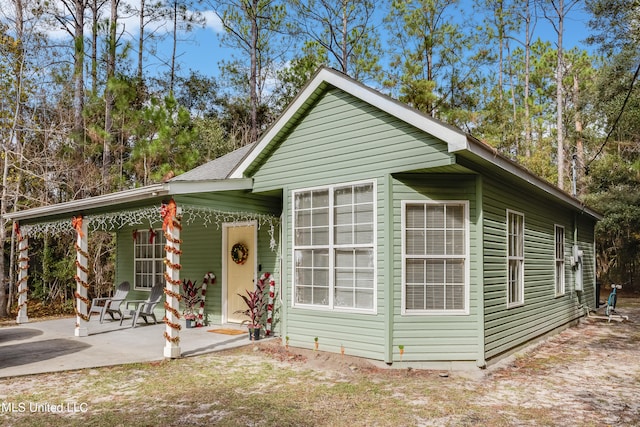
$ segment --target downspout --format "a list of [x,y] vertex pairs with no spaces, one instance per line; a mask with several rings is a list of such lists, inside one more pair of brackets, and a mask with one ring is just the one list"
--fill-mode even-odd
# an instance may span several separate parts
[[[591,265],[592,269],[592,277],[593,277],[591,285],[593,286],[593,290],[592,295],[594,299],[593,304],[594,309],[598,307],[599,303],[599,293],[596,293],[596,290],[598,290],[597,281],[597,273],[596,242],[596,237],[595,224],[593,228],[591,251],[591,256],[590,258],[592,261]],[[587,307],[587,311],[586,315],[588,316],[589,312]]]
[[[576,265],[580,272],[581,278],[578,278],[578,271],[576,268],[572,268],[574,279],[574,287],[576,290],[576,295],[578,302],[578,310],[585,309],[585,304],[583,296],[584,290],[584,267],[580,264],[583,260],[576,260]],[[577,173],[576,166],[577,154],[574,153],[572,157],[572,194],[574,198],[577,197]],[[574,253],[574,248],[579,248],[578,239],[578,214],[574,213],[573,241],[572,256]],[[582,289],[578,289],[578,280],[582,281],[581,282]],[[588,313],[588,306],[585,311]]]
[[[477,359],[476,363],[479,368],[486,368],[485,351],[485,318],[484,303],[485,299],[484,292],[484,236],[483,181],[481,176],[476,176],[476,199],[475,203],[476,209],[476,231],[478,246],[475,252],[477,254],[475,261],[477,265],[478,277],[477,282],[475,286],[478,293],[477,304]],[[470,292],[472,284],[470,283]]]
[[[581,265],[583,258],[580,259],[575,259],[575,263],[572,267],[573,284],[578,306],[577,305],[578,311],[583,310],[588,314],[589,308],[585,305],[584,296],[584,266]],[[579,226],[578,228],[579,214],[574,212],[573,234],[572,257],[574,257],[575,253],[574,248],[579,248],[578,232]],[[582,289],[578,289],[578,280],[582,280]],[[583,278],[577,278],[580,273]]]
[[394,314],[394,258],[393,247],[394,235],[393,218],[394,220],[393,179],[391,174],[386,174],[384,185],[384,234],[384,291],[385,311],[384,318],[384,359],[387,364],[393,364],[393,336]]

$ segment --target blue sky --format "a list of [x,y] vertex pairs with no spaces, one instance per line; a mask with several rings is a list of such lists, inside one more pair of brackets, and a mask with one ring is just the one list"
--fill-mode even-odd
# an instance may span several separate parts
[[[230,50],[220,46],[219,35],[223,30],[219,20],[213,11],[206,12],[207,26],[203,29],[196,30],[188,36],[193,41],[188,43],[182,43],[179,47],[181,54],[180,60],[184,74],[190,69],[198,70],[204,74],[218,76],[218,61],[229,58],[231,54]],[[592,50],[584,41],[588,34],[588,15],[576,5],[571,11],[565,22],[564,40],[563,45],[566,50],[577,46],[584,49]],[[541,15],[536,23],[535,36],[550,41],[555,47],[557,39],[557,35],[548,21]],[[380,26],[380,31],[384,34],[384,27]]]
[[[228,59],[231,55],[231,51],[227,48],[221,47],[219,36],[223,30],[219,19],[212,10],[204,10],[203,13],[207,23],[204,28],[197,29],[188,34],[181,34],[181,39],[186,39],[190,41],[181,41],[178,46],[178,61],[182,67],[181,74],[186,75],[189,69],[197,70],[206,75],[219,76],[218,63],[224,59]],[[588,33],[588,18],[584,12],[580,11],[576,5],[565,22],[564,43],[565,50],[577,46],[588,48],[583,42]],[[135,44],[139,33],[137,17],[120,18],[121,30],[125,31],[124,40],[128,39]],[[544,17],[539,17],[535,35],[555,43],[557,37],[551,26]],[[11,19],[12,7],[9,0],[0,0],[0,21]],[[69,36],[62,28],[49,28],[48,33],[53,39],[64,39]],[[159,46],[159,54],[166,58],[170,58],[171,46],[170,41],[166,41]],[[147,72],[153,74],[167,69],[158,68],[158,61],[149,60]],[[463,0],[464,9],[470,9],[469,0]],[[384,27],[380,26],[381,36],[384,40]],[[156,28],[160,32],[166,32],[165,28]],[[378,19],[382,19],[382,14],[387,12],[380,12]],[[140,0],[130,0],[131,3]],[[105,14],[109,12],[105,9]]]

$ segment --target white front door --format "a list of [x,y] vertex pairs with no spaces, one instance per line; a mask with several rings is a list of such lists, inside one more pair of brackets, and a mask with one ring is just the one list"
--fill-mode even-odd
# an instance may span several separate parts
[[[223,242],[224,284],[226,288],[226,297],[225,306],[226,322],[233,323],[240,323],[249,319],[240,312],[247,310],[246,304],[238,294],[246,295],[246,290],[254,290],[256,277],[257,252],[257,225],[254,221],[246,223],[233,223],[223,224]],[[243,257],[239,248],[246,248],[247,252]]]

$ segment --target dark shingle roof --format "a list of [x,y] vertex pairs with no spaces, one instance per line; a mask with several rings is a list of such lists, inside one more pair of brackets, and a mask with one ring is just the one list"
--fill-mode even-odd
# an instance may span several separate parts
[[232,152],[208,162],[182,174],[177,176],[170,180],[171,182],[178,181],[193,181],[218,180],[227,179],[236,166],[245,156],[254,144],[249,144]]

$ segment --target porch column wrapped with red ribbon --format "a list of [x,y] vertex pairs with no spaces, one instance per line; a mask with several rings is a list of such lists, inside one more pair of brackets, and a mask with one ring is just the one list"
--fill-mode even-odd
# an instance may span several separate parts
[[160,212],[163,223],[163,230],[166,242],[165,249],[165,258],[164,263],[166,268],[164,273],[165,283],[165,314],[164,321],[166,325],[164,334],[165,340],[164,357],[169,358],[179,358],[181,355],[181,350],[179,345],[181,324],[180,326],[179,302],[181,298],[180,293],[180,271],[181,267],[180,260],[181,251],[180,247],[182,242],[180,239],[181,226],[180,219],[180,211],[177,207],[173,199],[161,206]]
[[28,240],[27,236],[22,234],[20,227],[18,222],[14,222],[14,229],[18,245],[18,280],[17,284],[18,290],[18,312],[16,320],[17,324],[28,323],[27,303],[28,297],[28,271],[29,267],[28,244]]
[[87,325],[89,320],[88,311],[90,304],[88,297],[88,290],[89,286],[88,281],[88,252],[87,223],[80,214],[72,218],[72,226],[76,232],[76,241],[75,245],[76,253],[76,273],[75,277],[77,288],[74,294],[76,298],[75,312],[77,317],[75,331],[75,336],[81,337],[88,336],[88,329]]

